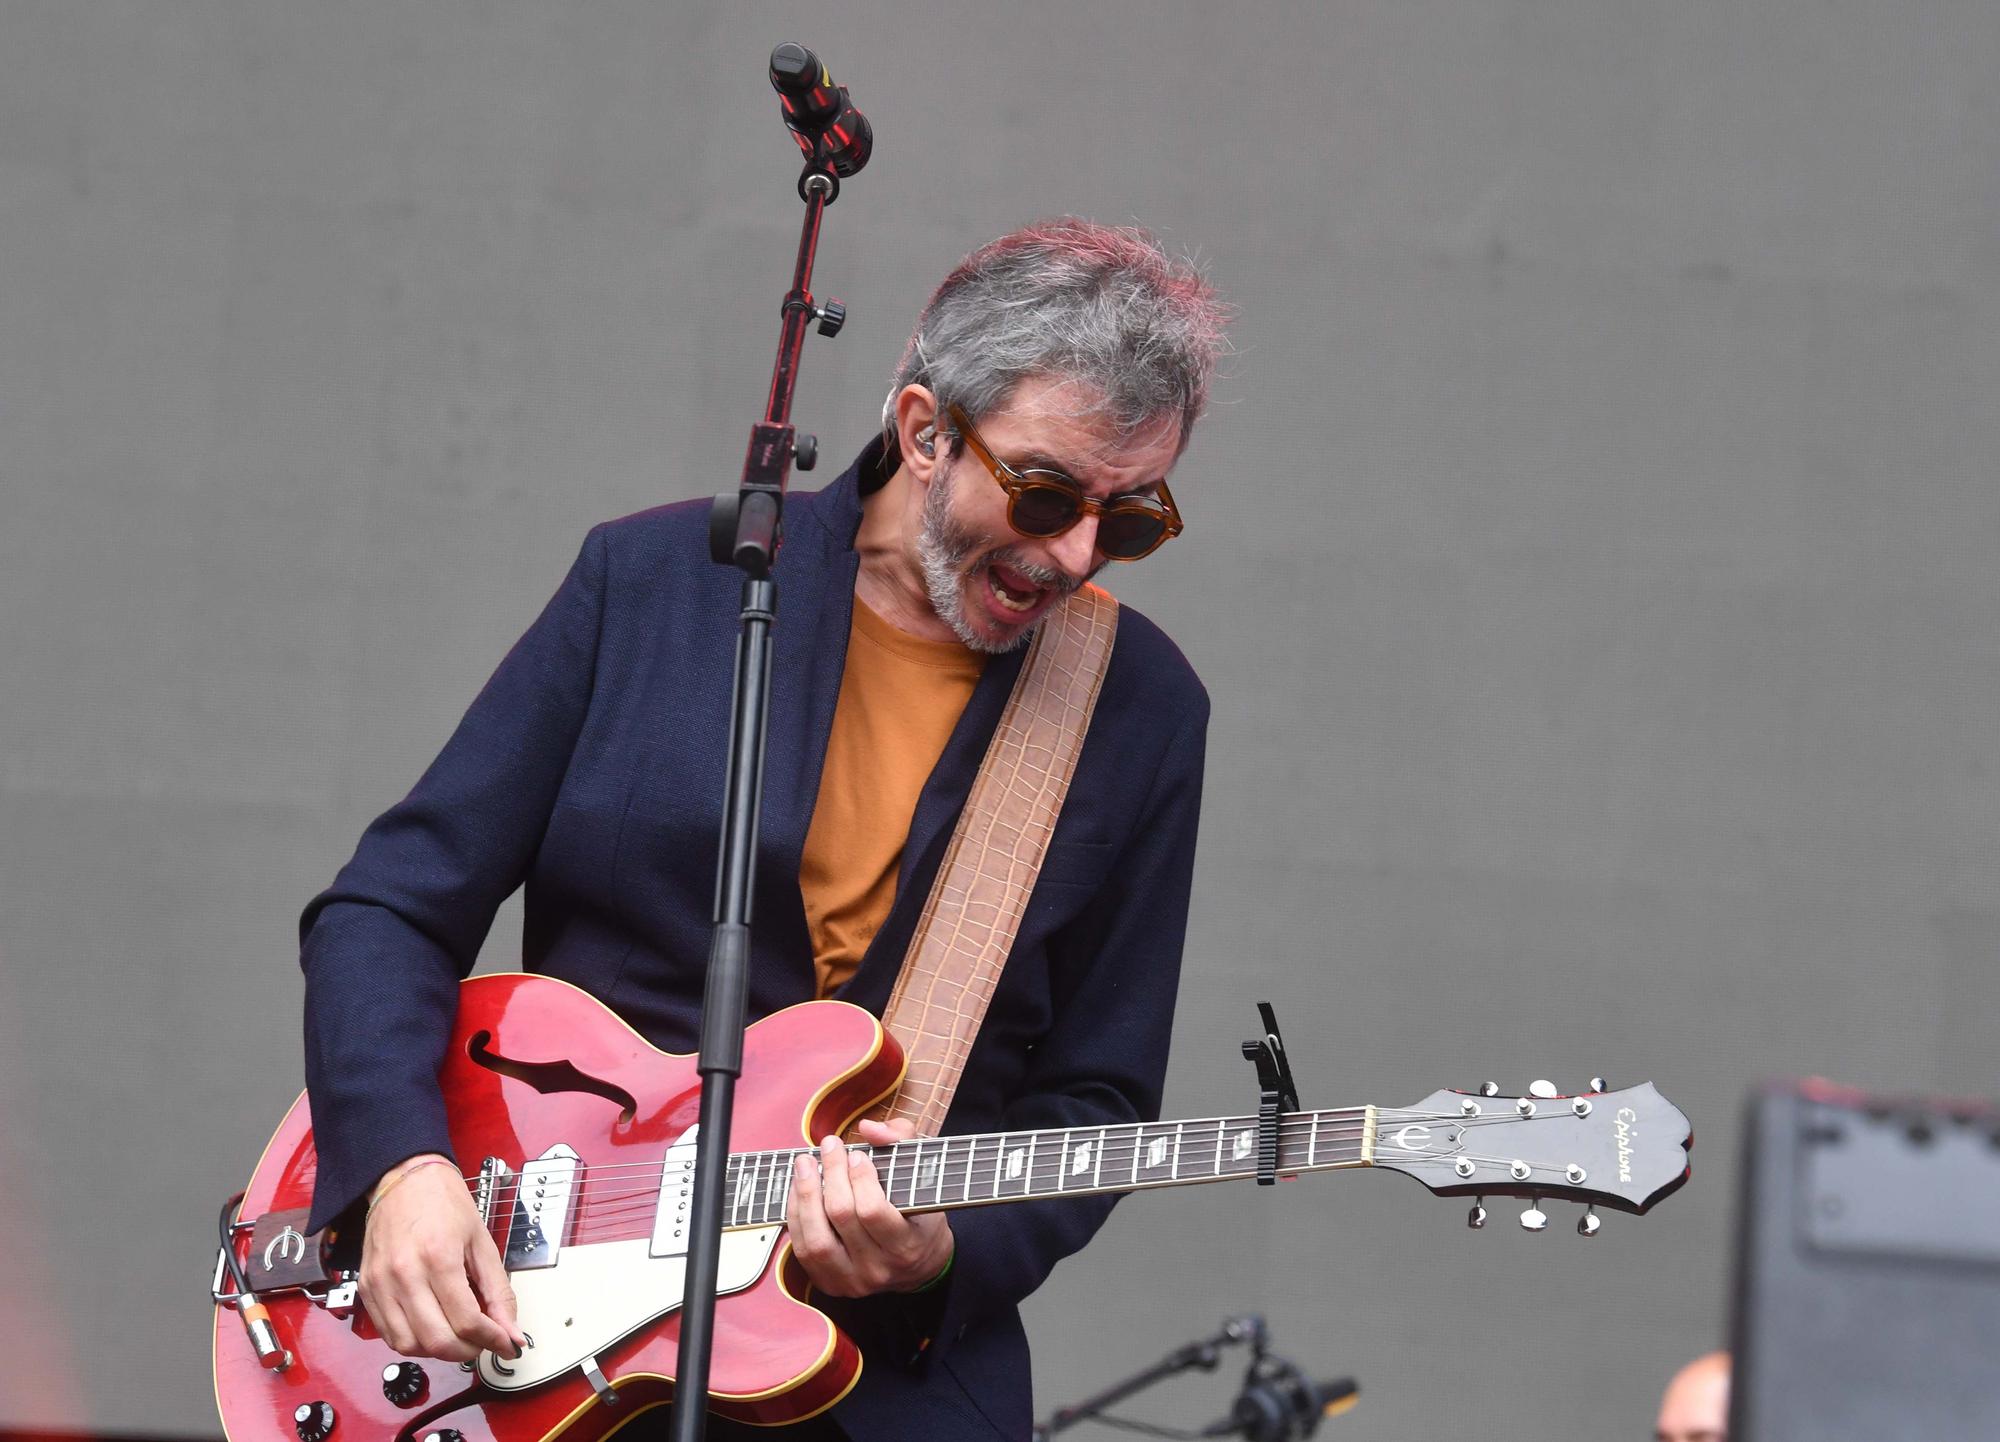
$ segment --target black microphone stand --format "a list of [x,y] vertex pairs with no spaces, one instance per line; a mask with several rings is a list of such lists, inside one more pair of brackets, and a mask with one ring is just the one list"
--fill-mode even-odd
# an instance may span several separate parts
[[754,875],[771,679],[770,631],[776,616],[776,586],[769,574],[781,540],[783,497],[792,462],[810,470],[817,456],[813,437],[797,437],[788,417],[807,323],[816,320],[822,335],[837,335],[846,315],[838,300],[816,305],[809,289],[823,211],[838,196],[840,175],[851,175],[865,163],[872,136],[857,148],[842,124],[865,126],[808,51],[782,44],[772,53],[771,74],[792,131],[807,159],[797,187],[806,207],[791,287],[783,301],[781,335],[764,419],[753,426],[739,490],[717,496],[710,514],[712,559],[744,571],[724,813],[720,842],[712,940],[700,1031],[698,1069],[702,1083],[672,1420],[674,1442],[699,1442],[704,1435],[734,1085],[741,1074]]
[[1266,1330],[1263,1318],[1255,1315],[1230,1318],[1214,1336],[1183,1345],[1153,1365],[1083,1401],[1058,1410],[1033,1430],[1034,1442],[1047,1442],[1055,1433],[1096,1417],[1134,1394],[1169,1377],[1191,1369],[1214,1370],[1218,1364],[1223,1346],[1247,1342],[1259,1359],[1265,1354]]

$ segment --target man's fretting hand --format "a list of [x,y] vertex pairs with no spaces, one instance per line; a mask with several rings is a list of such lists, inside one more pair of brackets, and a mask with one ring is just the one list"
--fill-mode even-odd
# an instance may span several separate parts
[[[921,1289],[941,1276],[954,1254],[955,1242],[947,1217],[941,1212],[905,1217],[887,1199],[874,1164],[867,1155],[848,1151],[837,1138],[824,1138],[817,1157],[802,1154],[796,1161],[786,1210],[794,1253],[816,1288],[832,1296],[851,1297]],[[914,1136],[914,1123],[900,1119],[892,1123],[860,1122],[861,1139],[873,1147],[883,1147]]]
[[526,1338],[518,1327],[515,1297],[497,1248],[452,1161],[433,1154],[410,1159],[387,1171],[375,1187],[365,1228],[360,1278],[361,1299],[385,1341],[398,1353],[464,1363],[487,1349],[509,1358],[518,1356]]

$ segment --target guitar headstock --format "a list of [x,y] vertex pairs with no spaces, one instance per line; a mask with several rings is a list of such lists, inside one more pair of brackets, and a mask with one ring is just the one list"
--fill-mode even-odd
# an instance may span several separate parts
[[[1594,1088],[1574,1096],[1558,1094],[1551,1084],[1537,1082],[1526,1096],[1503,1096],[1492,1086],[1476,1091],[1440,1090],[1410,1108],[1379,1109],[1373,1153],[1374,1165],[1410,1174],[1440,1196],[1525,1197],[1535,1202],[1522,1221],[1532,1231],[1545,1227],[1539,1202],[1559,1198],[1641,1215],[1685,1183],[1690,1173],[1691,1128],[1685,1115],[1649,1084],[1613,1091]],[[1578,1228],[1587,1236],[1597,1229],[1591,1213]],[[1484,1209],[1475,1205],[1470,1225],[1483,1226]]]

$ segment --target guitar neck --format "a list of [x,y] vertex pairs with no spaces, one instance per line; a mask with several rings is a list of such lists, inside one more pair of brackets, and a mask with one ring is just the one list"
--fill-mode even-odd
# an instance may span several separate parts
[[[888,1199],[903,1213],[920,1213],[1050,1197],[1113,1193],[1254,1177],[1259,1171],[1257,1117],[1234,1117],[914,1139],[886,1149],[853,1148],[873,1155]],[[1374,1107],[1284,1113],[1279,1119],[1275,1171],[1287,1174],[1370,1166],[1376,1125]],[[781,1224],[795,1150],[733,1154],[725,1184],[727,1228]]]

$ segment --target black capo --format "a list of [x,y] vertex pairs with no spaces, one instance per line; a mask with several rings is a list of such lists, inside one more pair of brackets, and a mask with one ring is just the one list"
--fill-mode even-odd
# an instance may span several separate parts
[[1281,1114],[1300,1110],[1300,1103],[1296,1085],[1272,1005],[1260,1000],[1258,1007],[1264,1026],[1264,1037],[1242,1042],[1242,1054],[1256,1064],[1259,1080],[1257,1179],[1258,1185],[1272,1185],[1276,1182],[1279,1147],[1278,1127]]

